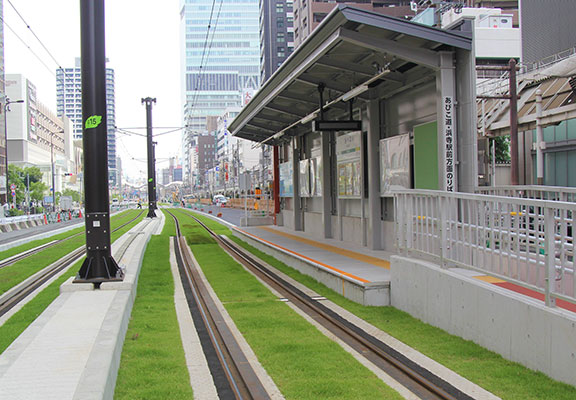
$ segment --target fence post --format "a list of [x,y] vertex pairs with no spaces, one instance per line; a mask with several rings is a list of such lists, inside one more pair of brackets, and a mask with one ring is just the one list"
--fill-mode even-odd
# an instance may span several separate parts
[[555,223],[553,210],[549,206],[544,206],[545,228],[545,302],[546,306],[552,307],[556,307],[556,300],[553,294],[554,290],[556,273],[555,268]]
[[445,258],[447,250],[447,228],[445,224],[446,219],[448,216],[446,209],[449,198],[441,195],[437,195],[436,200],[437,198],[438,221],[440,244],[439,248],[440,252],[440,264],[441,268],[446,268]]

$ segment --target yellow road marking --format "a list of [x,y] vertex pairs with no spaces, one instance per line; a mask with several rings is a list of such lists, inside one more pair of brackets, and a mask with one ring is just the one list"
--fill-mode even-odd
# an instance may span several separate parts
[[318,242],[295,235],[279,231],[266,227],[259,227],[259,228],[273,233],[279,235],[325,250],[338,254],[386,269],[390,269],[390,262],[379,258],[365,255],[357,252]]

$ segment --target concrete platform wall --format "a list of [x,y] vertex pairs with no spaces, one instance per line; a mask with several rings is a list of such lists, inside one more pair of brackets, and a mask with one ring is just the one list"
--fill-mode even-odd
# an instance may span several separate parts
[[313,262],[273,247],[252,238],[238,231],[234,231],[234,234],[256,248],[274,257],[280,261],[306,275],[310,276],[331,289],[349,299],[363,305],[380,306],[385,306],[390,304],[390,286],[387,284],[363,284],[350,280],[343,276],[338,275],[322,266]]
[[555,379],[574,385],[576,381],[576,316],[564,310],[546,307],[542,303],[486,283],[443,269],[432,263],[393,255],[391,262],[391,305],[409,313],[419,319],[498,353],[510,360],[518,362],[532,369],[541,371]]

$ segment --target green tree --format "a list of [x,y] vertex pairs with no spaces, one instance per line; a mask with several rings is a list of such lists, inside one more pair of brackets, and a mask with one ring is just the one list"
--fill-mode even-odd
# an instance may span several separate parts
[[38,167],[27,167],[23,168],[15,165],[8,165],[8,173],[9,185],[15,184],[16,188],[15,187],[16,196],[16,203],[19,204],[26,200],[26,193],[27,183],[29,183],[30,193],[30,200],[42,201],[44,193],[47,189],[47,185],[42,182],[42,177],[43,175],[41,171]]
[[79,192],[71,189],[66,189],[62,192],[62,196],[68,196],[72,197],[73,201],[77,202],[79,203],[81,199],[81,196]]
[[495,147],[495,159],[496,163],[510,162],[510,135],[500,136],[494,138],[493,140]]

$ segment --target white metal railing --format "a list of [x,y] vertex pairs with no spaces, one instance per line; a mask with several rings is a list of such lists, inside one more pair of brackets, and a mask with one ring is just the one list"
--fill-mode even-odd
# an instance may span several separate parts
[[30,215],[26,215],[10,217],[0,218],[0,225],[23,222],[40,219],[43,219],[44,215],[45,214],[34,214]]
[[553,306],[558,298],[576,304],[576,281],[574,277],[574,220],[576,204],[567,202],[433,191],[399,191],[395,193],[395,223],[397,246],[400,253],[417,254],[431,257],[444,267],[454,265],[476,270],[537,291],[544,294],[547,305]]
[[511,197],[533,199],[547,200],[569,202],[576,202],[576,188],[549,186],[527,185],[513,185],[509,186],[478,187],[476,192],[481,194]]

